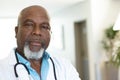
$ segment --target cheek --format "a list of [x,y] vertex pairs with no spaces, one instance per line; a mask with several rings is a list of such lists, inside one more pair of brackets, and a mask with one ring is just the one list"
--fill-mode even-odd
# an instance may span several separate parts
[[48,47],[51,37],[51,35],[49,34],[47,35],[46,36],[46,47]]
[[47,42],[49,42],[51,37],[50,33],[46,33],[45,37]]
[[17,35],[17,39],[19,46],[23,47],[25,43],[26,42],[28,37],[30,33],[26,31],[21,31],[23,30],[19,31]]

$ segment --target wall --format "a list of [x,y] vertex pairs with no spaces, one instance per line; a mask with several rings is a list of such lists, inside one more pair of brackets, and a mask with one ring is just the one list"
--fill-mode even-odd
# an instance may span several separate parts
[[[93,36],[95,44],[94,45],[98,47],[95,47],[95,53],[101,54],[97,52],[101,52],[100,47],[100,41],[102,37],[103,31],[105,28],[110,26],[113,25],[116,20],[118,14],[120,10],[120,6],[119,3],[120,5],[120,0],[104,0],[106,1],[102,0],[96,1],[97,0],[92,0],[91,6],[92,10],[91,13],[92,11],[92,21],[93,33],[97,33],[95,34],[93,34]],[[97,57],[96,59],[98,59]]]
[[[108,27],[114,23],[120,10],[120,0],[85,0],[84,2],[76,4],[76,5],[70,7],[60,11],[61,12],[56,13],[56,14],[52,20],[59,19],[54,22],[58,23],[57,22],[59,23],[58,26],[60,25],[64,25],[65,29],[65,50],[64,50],[58,55],[63,55],[67,58],[71,60],[75,67],[75,49],[74,42],[75,44],[74,35],[74,22],[77,21],[87,20],[87,24],[88,40],[88,44],[89,50],[88,48],[89,53],[90,73],[90,80],[101,80],[99,72],[96,75],[96,66],[99,66],[99,62],[101,59],[103,51],[102,50],[101,46],[101,42],[103,31],[106,27]],[[100,71],[101,70],[97,70],[99,71]]]
[[[93,55],[94,56],[93,59],[94,59],[91,66],[96,65],[99,67],[99,64],[101,60],[102,58],[103,60],[102,56],[104,52],[103,51],[101,44],[102,37],[103,35],[103,30],[108,27],[114,24],[117,18],[117,16],[120,11],[120,0],[91,0],[91,5],[92,19],[91,17],[92,22],[91,25],[92,23],[93,34],[94,32],[93,36],[93,40],[94,44],[92,47],[94,47],[92,55],[90,55],[90,59]],[[94,80],[98,78],[96,77],[95,79],[95,72],[94,75],[90,75],[92,76],[91,80]]]
[[[92,47],[90,46],[94,45],[91,43],[93,43],[92,36],[91,19],[90,5],[90,1],[88,0],[84,0],[83,2],[79,3],[76,4],[70,7],[60,11],[57,13],[55,15],[52,19],[56,22],[53,23],[57,25],[55,26],[58,26],[63,25],[65,29],[64,28],[65,32],[64,36],[65,44],[65,50],[63,50],[60,54],[60,55],[64,55],[64,57],[70,60],[71,60],[72,64],[75,66],[76,66],[75,62],[76,63],[75,59],[76,61],[75,57],[76,59],[75,52],[75,42],[74,37],[75,39],[74,32],[74,22],[76,22],[86,20],[87,22],[86,26],[87,25],[88,40],[89,39],[87,43],[88,43],[89,51],[88,49],[89,54],[92,54]],[[91,60],[93,59],[89,60],[90,62],[91,65]],[[92,70],[90,74],[93,72]],[[54,26],[55,28],[54,24],[52,27]]]
[[15,32],[14,29],[17,23],[17,22],[16,18],[0,18],[1,25],[0,34],[0,43],[1,47],[0,54],[0,59],[5,58],[7,55],[8,57],[9,52],[10,54],[11,49],[14,49],[12,48],[16,46]]

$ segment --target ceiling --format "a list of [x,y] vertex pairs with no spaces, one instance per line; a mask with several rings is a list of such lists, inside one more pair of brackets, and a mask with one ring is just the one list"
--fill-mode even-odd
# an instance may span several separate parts
[[63,9],[71,6],[76,4],[77,3],[84,1],[85,0],[0,0],[0,17],[15,17],[19,14],[20,10],[27,6],[32,5],[41,5],[47,9],[50,15],[52,15],[58,11],[62,10]]

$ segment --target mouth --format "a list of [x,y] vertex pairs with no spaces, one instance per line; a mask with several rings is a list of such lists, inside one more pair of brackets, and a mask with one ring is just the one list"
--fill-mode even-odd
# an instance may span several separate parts
[[38,52],[42,47],[42,43],[39,41],[30,41],[29,44],[29,49],[34,52]]
[[30,45],[35,46],[41,46],[41,43],[37,41],[32,41],[31,40]]

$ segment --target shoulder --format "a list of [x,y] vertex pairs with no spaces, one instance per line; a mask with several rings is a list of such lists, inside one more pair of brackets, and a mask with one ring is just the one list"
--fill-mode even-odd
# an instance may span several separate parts
[[6,58],[0,59],[0,64],[1,66],[0,67],[6,65],[4,66],[9,65],[13,65],[16,61],[14,53],[14,50],[10,50],[12,51],[5,57]]
[[[60,71],[61,75],[62,73],[64,77],[65,75],[66,79],[67,80],[80,80],[79,75],[77,71],[73,65],[72,65],[70,61],[62,57],[51,57],[54,63],[56,68],[57,68],[58,74]],[[73,76],[75,77],[72,77]]]
[[73,70],[73,67],[75,69],[73,65],[72,65],[70,61],[65,58],[56,56],[55,57],[51,57],[51,59],[52,59],[55,66],[59,71],[63,71],[66,75],[70,70]]
[[54,56],[51,57],[55,64],[61,66],[59,65],[63,66],[66,66],[71,64],[72,65],[70,61],[62,57]]

